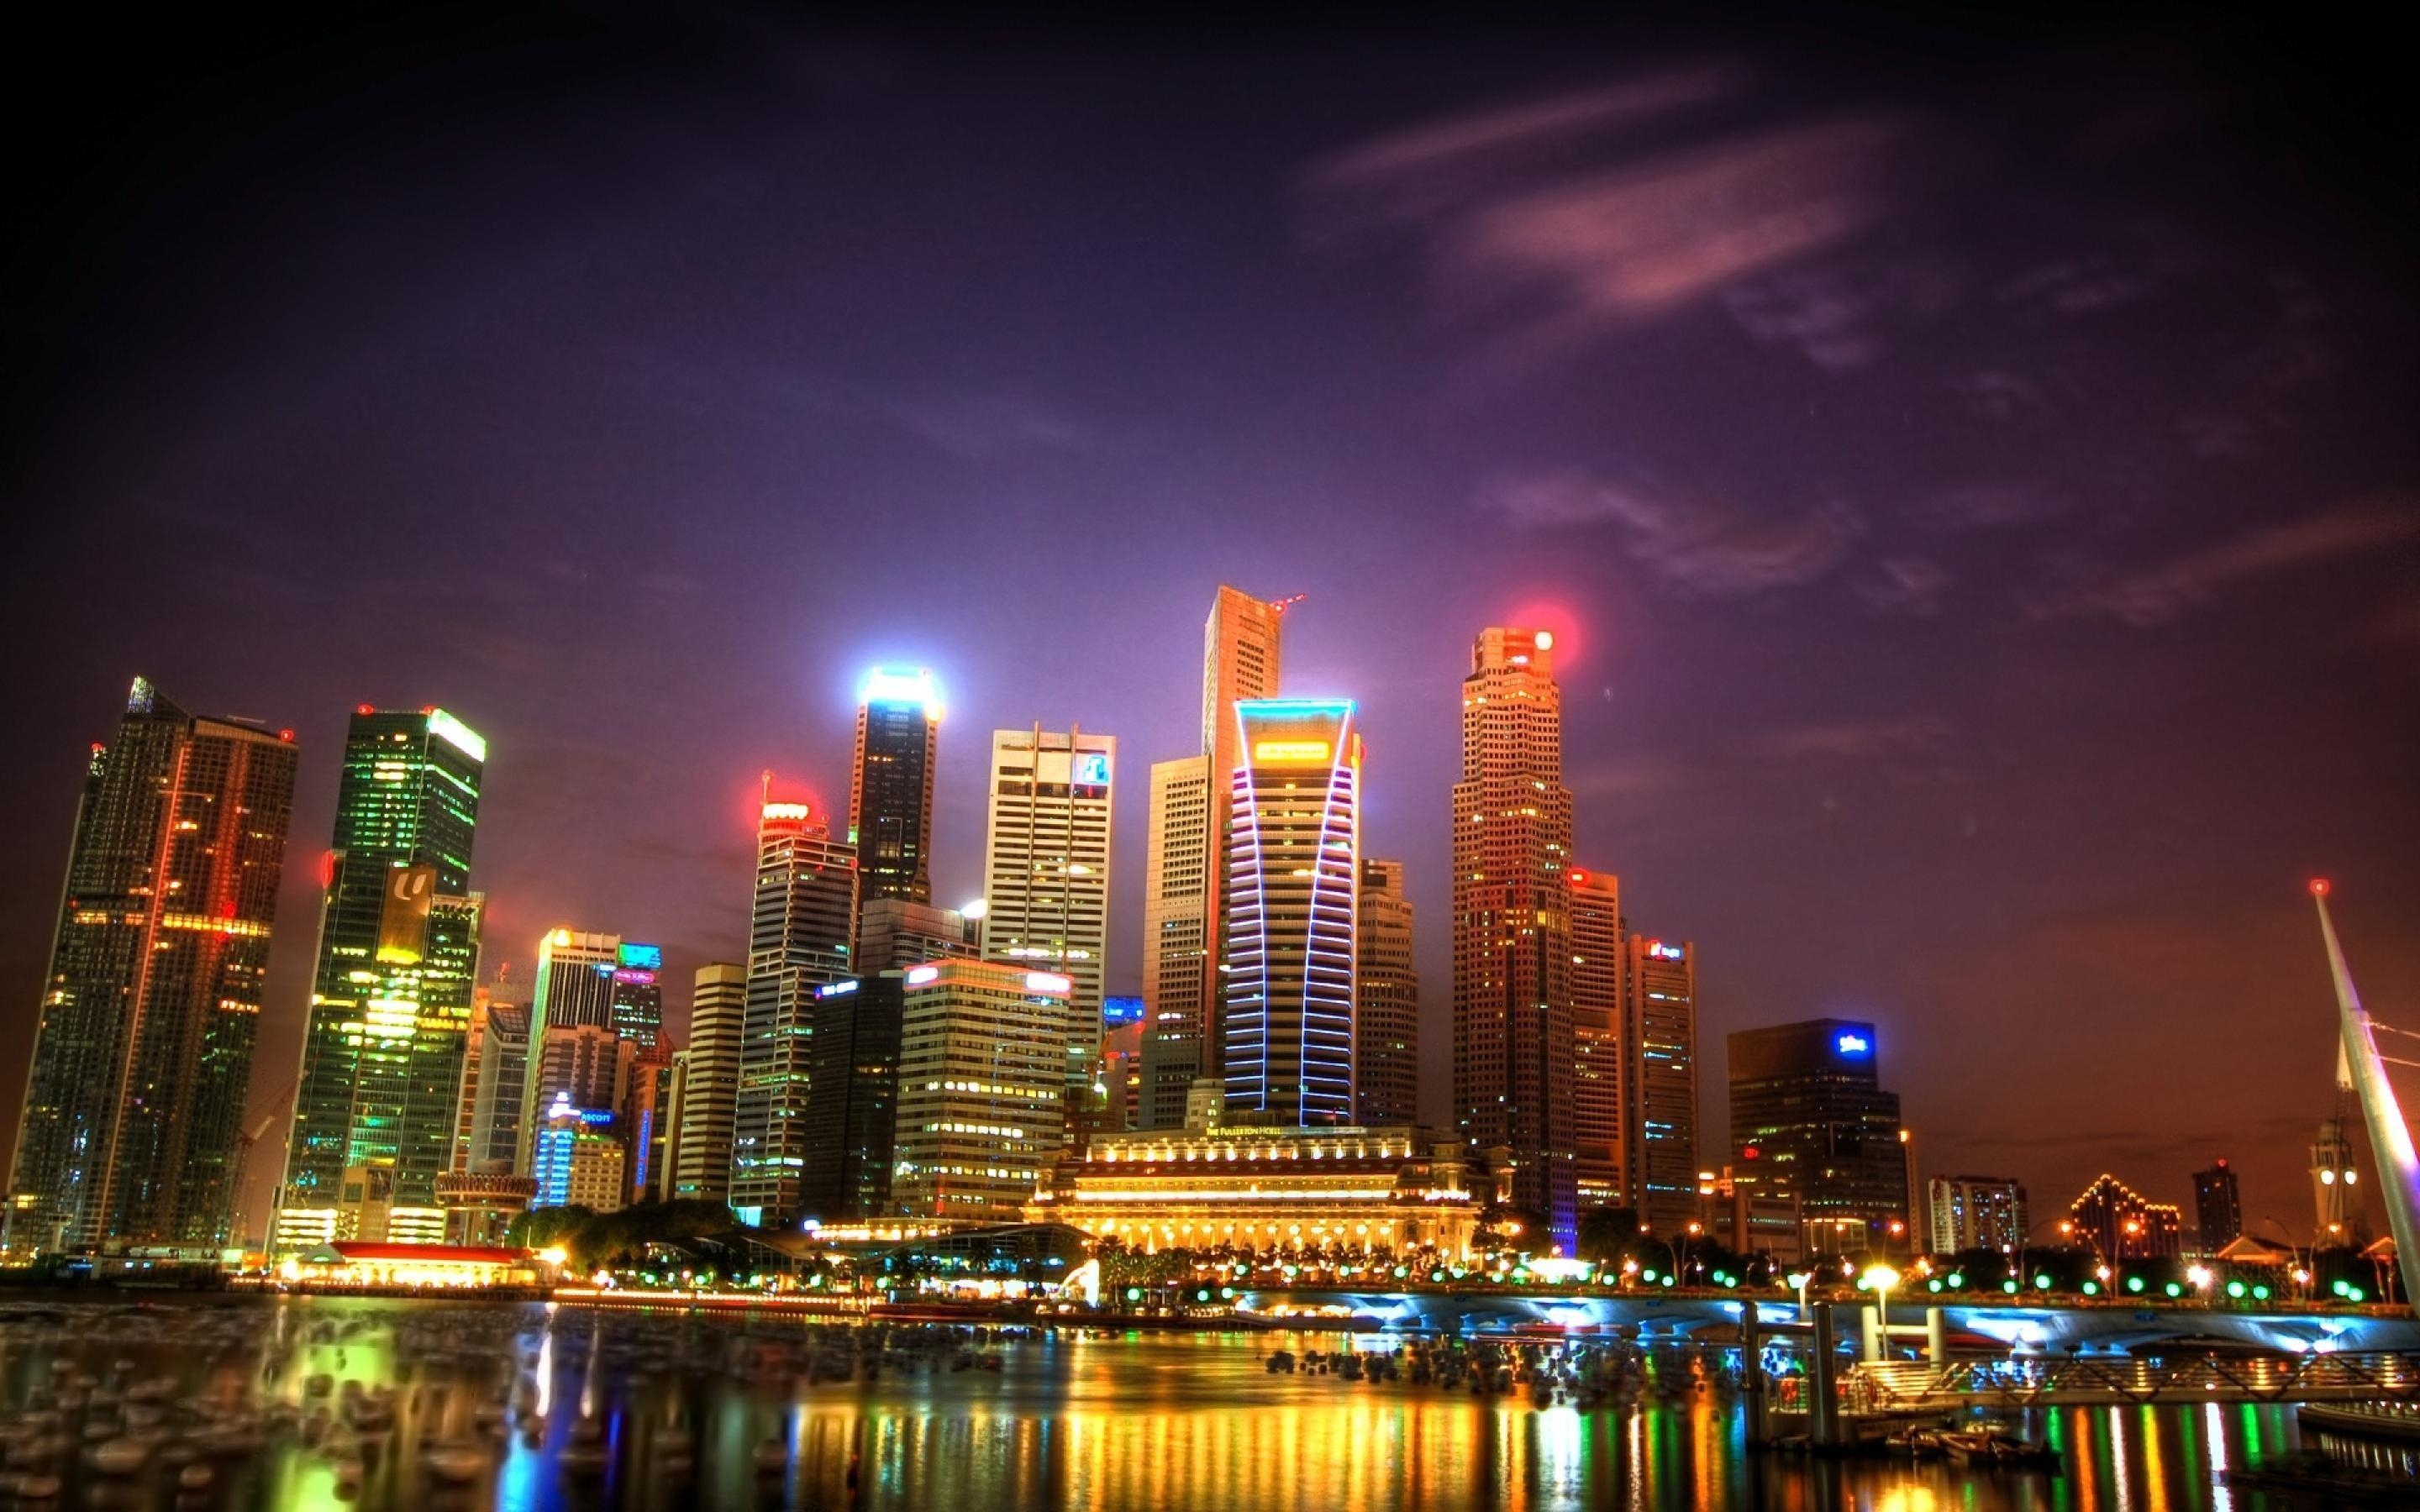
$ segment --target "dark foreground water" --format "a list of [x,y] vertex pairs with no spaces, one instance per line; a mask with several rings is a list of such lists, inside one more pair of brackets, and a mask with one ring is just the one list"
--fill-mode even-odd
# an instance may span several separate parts
[[[1481,1508],[2037,1508],[2101,1512],[2271,1508],[2288,1503],[2216,1484],[2213,1473],[2306,1454],[2289,1409],[2225,1406],[2052,1411],[2020,1425],[2066,1450],[2061,1473],[1966,1471],[1945,1464],[1812,1461],[1749,1454],[1741,1412],[1700,1357],[1659,1356],[1637,1402],[1583,1412],[1423,1386],[1266,1373],[1270,1350],[1336,1350],[1341,1335],[1051,1335],[970,1343],[963,1331],[893,1331],[877,1352],[870,1333],[786,1319],[318,1299],[132,1306],[0,1304],[0,1501],[32,1492],[46,1505],[305,1508],[763,1507],[1325,1509],[1345,1512]],[[2411,1457],[2337,1446],[2335,1452],[2412,1472]]]

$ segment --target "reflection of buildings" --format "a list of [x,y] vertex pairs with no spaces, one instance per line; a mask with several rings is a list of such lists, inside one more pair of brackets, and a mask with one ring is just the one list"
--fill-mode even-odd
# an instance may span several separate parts
[[136,678],[115,742],[91,748],[43,994],[8,1196],[7,1245],[14,1255],[93,1245],[108,1239],[214,1248],[228,1242],[243,1132],[242,1124],[297,759],[289,735],[190,716]]
[[1730,1126],[1736,1164],[1744,1173],[1754,1173],[1776,1195],[1796,1195],[1803,1207],[1812,1253],[1855,1254],[1888,1243],[1893,1222],[1904,1223],[1908,1206],[1908,1178],[1898,1096],[1878,1087],[1879,1038],[1869,1023],[1827,1018],[1735,1033],[1729,1038]]
[[1083,732],[1047,733],[1039,726],[993,732],[980,955],[1066,975],[1075,985],[1072,1010],[1090,1047],[1099,1033],[1106,982],[1115,737]]
[[1105,1136],[1057,1163],[1048,1184],[1027,1211],[1033,1220],[1063,1223],[1140,1248],[1232,1246],[1251,1250],[1342,1248],[1385,1252],[1433,1250],[1451,1258],[1466,1254],[1481,1202],[1466,1179],[1464,1148],[1412,1127],[1378,1128],[1240,1125]]
[[1929,1242],[1934,1254],[1948,1255],[1975,1248],[2009,1252],[2023,1244],[2028,1226],[2024,1187],[2012,1178],[1968,1176],[1935,1176],[1929,1180]]
[[1224,853],[1222,1050],[1227,1107],[1294,1124],[1351,1124],[1355,1117],[1354,1026],[1362,745],[1350,700],[1254,700],[1235,704],[1238,752]]
[[2150,1203],[2114,1176],[2104,1173],[2088,1185],[2071,1206],[2071,1221],[2077,1235],[2088,1239],[2100,1255],[2113,1260],[2179,1257],[2182,1250],[2181,1213],[2174,1204]]
[[[1460,1131],[1475,1149],[1504,1151],[1511,1164],[1513,1203],[1546,1217],[1557,1239],[1568,1246],[1575,1241],[1577,1201],[1572,1079],[1575,1062],[1573,1023],[1570,869],[1574,821],[1572,795],[1563,783],[1559,690],[1552,676],[1553,636],[1548,632],[1489,626],[1474,643],[1471,671],[1462,684],[1462,770],[1452,790],[1454,1102]],[[1682,1176],[1694,1205],[1694,1163]]]
[[2216,1160],[2211,1167],[2194,1173],[2195,1198],[2195,1254],[2205,1257],[2216,1256],[2227,1243],[2242,1236],[2243,1228],[2238,1177],[2224,1158]]
[[1063,1141],[1069,1049],[1075,1041],[1068,978],[999,963],[953,960],[922,965],[904,973],[892,1203],[903,1214],[947,1218],[1008,1219],[1022,1211],[1038,1176]]

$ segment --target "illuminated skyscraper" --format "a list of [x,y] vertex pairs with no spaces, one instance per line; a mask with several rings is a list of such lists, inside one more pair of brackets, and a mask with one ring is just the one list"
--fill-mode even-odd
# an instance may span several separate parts
[[1413,908],[1404,889],[1403,862],[1366,858],[1361,865],[1357,909],[1355,1071],[1357,1113],[1354,1121],[1365,1127],[1411,1126],[1419,1123],[1419,980],[1413,959]]
[[814,988],[851,977],[850,938],[858,894],[857,847],[830,835],[829,825],[803,803],[768,801],[762,805],[739,1078],[736,1101],[729,1201],[744,1221],[785,1225],[800,1212],[803,1125],[811,1087]]
[[894,1163],[905,969],[830,983],[816,988],[811,1047],[814,1094],[809,1101],[801,1135],[803,1211],[827,1222],[875,1217],[888,1212]]
[[692,1002],[677,1145],[674,1160],[674,1196],[685,1199],[727,1200],[733,1159],[734,1123],[740,1077],[748,1002],[749,974],[745,965],[713,962],[697,969]]
[[510,1173],[518,1167],[521,1135],[521,1100],[524,1090],[530,1038],[530,1006],[496,1002],[482,1010],[476,1032],[475,1060],[467,1055],[462,1102],[467,1109],[464,1145],[458,1153],[457,1168],[463,1174]]
[[659,978],[662,964],[661,947],[625,940],[619,944],[613,990],[613,1026],[619,1036],[631,1041],[643,1050],[656,1049],[662,1032],[662,996]]
[[1984,1176],[1935,1176],[1929,1182],[1930,1239],[1933,1253],[1947,1257],[1970,1249],[1991,1249],[2010,1252],[2024,1243],[2028,1227],[2024,1186],[2013,1179]]
[[1145,1127],[1182,1127],[1186,1095],[1194,1078],[1219,1076],[1222,986],[1219,980],[1221,850],[1238,756],[1233,712],[1238,701],[1275,698],[1280,688],[1281,615],[1295,599],[1262,601],[1222,583],[1205,623],[1200,754],[1151,767],[1143,979],[1147,1013],[1141,1116]]
[[1814,1254],[1854,1254],[1887,1242],[1887,1224],[1907,1216],[1908,1186],[1899,1096],[1878,1086],[1879,1038],[1869,1023],[1827,1018],[1732,1033],[1729,1038],[1730,1122],[1737,1170],[1757,1176],[1762,1191],[1799,1197]]
[[[1695,946],[1629,934],[1625,1037],[1631,1051],[1625,1060],[1624,1086],[1629,1104],[1624,1136],[1630,1156],[1631,1198],[1640,1216],[1656,1233],[1679,1233],[1699,1212]],[[1899,1217],[1905,1217],[1904,1152],[1900,1152],[1900,1196],[1896,1203]]]
[[1213,973],[1208,964],[1206,898],[1212,853],[1208,810],[1209,757],[1192,756],[1151,765],[1144,911],[1143,994],[1145,1013],[1138,1117],[1142,1129],[1182,1128],[1187,1094],[1196,1078],[1204,1075]]
[[946,961],[914,968],[904,975],[892,1204],[907,1215],[1020,1222],[1041,1175],[1064,1143],[1067,1046],[1074,1033],[1068,977],[993,962]]
[[938,687],[928,670],[876,668],[861,683],[851,794],[850,828],[861,899],[901,898],[929,903],[934,779],[939,726],[943,712]]
[[9,1190],[6,1247],[16,1257],[108,1242],[217,1247],[227,1242],[240,1161],[241,1128],[297,760],[289,735],[189,715],[137,677],[115,742],[91,747],[38,1025]]
[[1577,1208],[1583,1213],[1608,1207],[1635,1207],[1629,1166],[1630,1147],[1625,1121],[1628,1035],[1624,994],[1626,957],[1618,878],[1614,873],[1573,868],[1569,875],[1572,901],[1571,986],[1575,1051],[1573,1106]]
[[483,738],[442,709],[382,710],[362,704],[348,725],[332,852],[327,859],[317,964],[298,1076],[296,1109],[281,1200],[285,1209],[323,1212],[336,1206],[336,1185],[353,1166],[387,1170],[393,1205],[407,1212],[436,1210],[435,1180],[451,1165],[476,971],[481,905],[468,880],[487,751]]
[[980,923],[983,958],[1060,972],[1074,981],[1073,1008],[1090,1048],[1097,1049],[1106,983],[1115,737],[1080,732],[1048,733],[1037,725],[1029,730],[994,731],[985,866],[985,909]]
[[[619,1105],[611,1051],[586,1041],[598,1034],[609,1043],[614,1041],[614,973],[619,967],[621,941],[617,935],[556,928],[539,940],[531,1018],[531,1043],[524,1069],[520,1142],[517,1171],[533,1174],[536,1137],[558,1102],[566,1100],[573,1109],[611,1112]],[[586,1038],[575,1033],[582,1028],[596,1033]]]
[[1490,626],[1474,642],[1471,672],[1463,684],[1463,766],[1452,798],[1454,1073],[1456,1118],[1465,1139],[1492,1160],[1510,1163],[1514,1204],[1545,1216],[1556,1238],[1568,1247],[1575,1241],[1576,1190],[1574,1147],[1571,899],[1573,798],[1562,783],[1559,691],[1552,677],[1553,639],[1547,631]]
[[1293,1124],[1352,1123],[1356,1115],[1354,1054],[1361,743],[1350,700],[1254,700],[1235,705],[1240,765],[1233,775],[1224,866],[1224,1083],[1226,1105]]

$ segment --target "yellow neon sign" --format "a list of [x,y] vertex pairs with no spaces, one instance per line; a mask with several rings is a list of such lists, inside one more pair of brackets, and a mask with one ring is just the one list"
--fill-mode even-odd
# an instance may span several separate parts
[[1253,758],[1256,763],[1323,763],[1331,759],[1332,748],[1328,742],[1312,740],[1260,740],[1253,745]]

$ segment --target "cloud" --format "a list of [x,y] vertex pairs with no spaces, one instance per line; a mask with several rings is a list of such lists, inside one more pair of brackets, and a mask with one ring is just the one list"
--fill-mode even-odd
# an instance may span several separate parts
[[1953,732],[1948,722],[1938,716],[1921,714],[1889,718],[1821,722],[1771,732],[1754,743],[1757,755],[1784,760],[1810,757],[1857,759],[1931,752],[1946,745]]
[[2039,482],[1989,481],[1959,485],[1929,495],[1909,507],[1908,517],[1919,526],[1941,533],[2003,528],[2039,522],[2065,515],[2071,506],[2066,498]]
[[1938,316],[1959,298],[1959,280],[1940,265],[1902,262],[1855,270],[1834,268],[1792,270],[1758,282],[1735,285],[1721,291],[1721,301],[1746,332],[1759,341],[1794,345],[1821,370],[1841,374],[1871,365],[1885,348],[1881,322],[1887,314],[1902,312],[1925,317]]
[[2265,527],[2129,575],[2097,580],[2089,574],[2079,574],[2079,580],[2031,596],[2025,607],[2035,618],[2109,617],[2138,628],[2157,627],[2212,603],[2225,589],[2420,538],[2420,510],[2400,500],[2353,503],[2287,524]]
[[1993,293],[2005,304],[2040,308],[2063,315],[2083,315],[2118,309],[2160,293],[2165,280],[2161,270],[2149,266],[2128,266],[2109,255],[2089,255],[2040,265],[2002,280]]
[[1719,503],[1653,496],[1633,486],[1562,471],[1504,479],[1482,491],[1480,506],[1528,530],[1608,526],[1621,532],[1629,554],[1672,586],[1696,596],[1737,598],[1816,580],[1837,567],[1861,529],[1855,516],[1841,505],[1825,506],[1782,520],[1751,519]]
[[1998,370],[1983,370],[1950,379],[1948,385],[1962,401],[1971,417],[1995,422],[2008,422],[2025,410],[2040,408],[2042,399],[2037,384],[2019,375]]
[[1856,593],[1871,607],[1883,612],[1928,617],[1938,613],[1952,579],[1947,570],[1926,559],[1914,557],[1885,558],[1878,563],[1884,580],[1857,585]]

